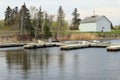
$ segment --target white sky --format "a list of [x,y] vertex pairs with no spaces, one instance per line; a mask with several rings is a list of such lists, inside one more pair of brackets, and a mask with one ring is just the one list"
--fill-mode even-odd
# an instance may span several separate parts
[[80,18],[84,19],[83,18],[85,17],[94,15],[93,14],[93,12],[94,10],[96,14],[99,15],[104,15],[110,19],[113,24],[113,25],[117,25],[120,24],[120,0],[0,0],[0,19],[4,19],[4,14],[5,10],[7,7],[8,6],[12,7],[10,8],[15,8],[13,7],[18,6],[20,8],[23,3],[25,2],[27,7],[30,8],[30,6],[35,6],[36,8],[40,8],[38,7],[42,6],[42,9],[46,11],[50,14],[56,14],[58,9],[60,5],[62,6],[64,11],[66,15],[66,19],[69,21],[70,21],[72,17],[71,13],[73,12],[74,8],[77,8],[78,9],[80,14]]

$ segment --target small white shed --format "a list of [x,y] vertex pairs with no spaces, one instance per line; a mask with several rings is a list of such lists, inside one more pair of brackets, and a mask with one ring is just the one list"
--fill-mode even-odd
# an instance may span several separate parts
[[111,30],[111,24],[112,24],[110,20],[104,16],[90,16],[92,17],[87,17],[82,20],[80,24],[79,29],[81,32],[110,32]]

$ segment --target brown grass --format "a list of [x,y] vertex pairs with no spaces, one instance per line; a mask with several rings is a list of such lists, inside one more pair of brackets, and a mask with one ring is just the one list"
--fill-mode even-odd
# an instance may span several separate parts
[[73,34],[60,37],[59,38],[60,41],[73,40],[93,40],[98,39],[97,35],[93,33],[82,33],[78,34]]

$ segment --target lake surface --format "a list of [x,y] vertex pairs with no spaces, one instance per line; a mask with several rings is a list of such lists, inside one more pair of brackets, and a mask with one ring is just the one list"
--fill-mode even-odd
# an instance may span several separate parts
[[[61,51],[59,47],[53,47],[51,48],[45,48],[39,49],[25,50],[21,48],[11,49],[10,50],[8,49],[0,50],[0,80],[120,80],[120,52],[107,52],[105,48],[91,48],[81,49],[66,51]],[[120,41],[119,40],[115,41],[114,39],[113,41],[111,41],[115,43]]]

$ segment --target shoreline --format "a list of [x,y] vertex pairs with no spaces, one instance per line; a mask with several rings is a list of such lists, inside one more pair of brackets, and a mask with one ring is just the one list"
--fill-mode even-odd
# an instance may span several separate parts
[[[106,35],[108,34],[104,35],[103,34],[101,35],[100,33],[100,35],[96,33],[97,34],[93,33],[81,33],[79,34],[75,34],[65,35],[58,38],[58,39],[60,42],[63,41],[73,41],[84,40],[88,41],[89,40],[109,40],[118,39],[119,40],[120,39],[120,35],[119,34],[117,35],[112,35],[110,34]],[[46,42],[50,39],[44,39],[44,40],[40,38],[36,39],[32,37],[33,38],[29,37],[25,39],[24,36],[23,38],[22,36],[23,40],[19,38],[21,37],[14,35],[10,36],[0,36],[0,44],[9,43],[24,43],[37,42],[38,40],[42,40]],[[50,41],[55,41],[54,37],[51,37],[52,40]]]

